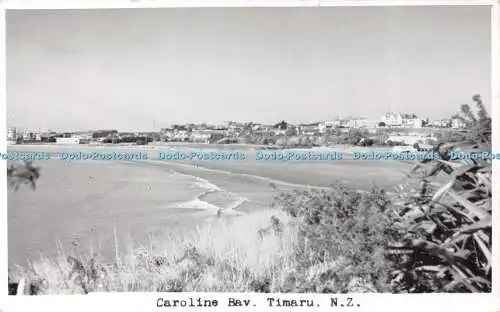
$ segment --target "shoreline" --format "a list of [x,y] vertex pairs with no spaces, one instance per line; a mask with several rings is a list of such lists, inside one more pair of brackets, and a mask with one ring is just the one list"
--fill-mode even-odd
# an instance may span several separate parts
[[117,149],[121,150],[125,149],[138,152],[157,151],[164,149],[171,151],[178,151],[184,147],[188,150],[213,151],[220,151],[229,150],[234,151],[240,149],[243,151],[255,151],[266,150],[278,152],[283,151],[310,152],[340,152],[349,155],[356,151],[371,152],[388,152],[393,150],[389,147],[371,147],[346,145],[324,146],[308,148],[300,147],[293,148],[281,147],[272,147],[259,145],[243,144],[205,144],[191,143],[177,144],[145,145],[136,145],[104,144],[100,145],[88,144],[25,144],[7,145],[6,150],[13,150],[17,149],[24,150],[30,150],[34,148],[46,148],[51,150],[56,149],[70,150],[94,149],[92,148],[110,150]]
[[365,146],[358,146],[347,144],[341,144],[325,146],[313,146],[309,147],[303,146],[292,147],[271,145],[245,144],[240,143],[230,144],[205,143],[185,142],[157,142],[144,145],[140,145],[125,143],[109,144],[111,143],[97,143],[75,144],[40,143],[18,144],[6,144],[7,147],[71,147],[101,147],[108,148],[108,147],[148,149],[148,147],[153,149],[157,147],[190,147],[194,146],[202,148],[217,148],[224,149],[233,148],[254,149],[258,148],[267,149],[306,150],[329,149],[347,149],[351,148],[370,149],[389,149],[392,147],[375,146],[371,147]]
[[[334,180],[353,179],[363,183],[369,180],[377,180],[380,175],[387,176],[387,170],[394,172],[407,171],[414,162],[401,160],[354,159],[350,157],[334,160],[285,160],[275,159],[257,160],[256,151],[251,149],[246,150],[246,158],[242,160],[181,159],[160,159],[150,153],[164,151],[155,147],[148,149],[142,147],[123,147],[123,152],[143,152],[148,153],[147,159],[117,160],[121,163],[132,163],[140,165],[156,165],[168,168],[179,172],[198,176],[198,173],[212,172],[225,175],[237,175],[266,180],[280,184],[284,184],[294,187],[300,186],[304,187],[329,187]],[[77,145],[73,146],[63,145],[52,146],[46,149],[51,153],[51,160],[59,160],[56,153],[58,148],[62,152],[88,152],[93,151],[92,146]],[[363,147],[338,146],[334,147],[312,149],[316,152],[340,152],[348,156],[354,151],[365,152],[371,151],[376,152],[375,148]],[[199,149],[185,152],[221,151],[209,145],[203,145]],[[101,161],[99,160],[76,160],[63,160],[69,163],[78,162]],[[116,146],[110,145],[102,148],[108,151],[117,150]],[[366,176],[365,168],[375,169],[370,175]],[[12,147],[10,151],[29,149],[24,147]],[[345,173],[346,169],[355,175]],[[168,150],[176,153],[180,150]],[[300,148],[293,151],[301,152]],[[176,148],[172,144],[169,148]],[[192,145],[185,145],[185,147],[192,147]],[[43,145],[37,147],[44,149]],[[390,173],[389,177],[395,178]]]

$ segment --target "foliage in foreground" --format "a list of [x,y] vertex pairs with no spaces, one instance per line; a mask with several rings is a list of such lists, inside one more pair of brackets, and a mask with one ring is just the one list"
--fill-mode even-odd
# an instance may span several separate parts
[[[462,117],[468,127],[468,131],[459,142],[439,145],[436,149],[441,159],[425,161],[414,168],[413,173],[420,173],[421,189],[404,195],[405,205],[396,207],[401,218],[395,229],[401,233],[401,240],[391,243],[390,250],[397,267],[393,274],[393,280],[401,291],[416,292],[491,292],[491,280],[492,258],[491,252],[492,238],[491,234],[492,224],[491,212],[492,206],[492,167],[490,159],[451,159],[450,152],[455,151],[479,152],[491,152],[491,121],[479,96],[473,96],[479,110],[477,117],[467,105],[462,105]],[[448,176],[447,182],[436,187],[435,178],[444,174]]]
[[[392,218],[388,212],[389,202],[384,190],[374,190],[368,193],[362,193],[341,185],[337,185],[328,190],[319,190],[297,191],[290,193],[283,193],[277,197],[276,204],[283,208],[293,219],[297,226],[297,243],[295,255],[296,267],[286,288],[281,291],[302,292],[343,293],[352,292],[386,292],[391,290],[388,281],[388,273],[390,269],[390,264],[386,259],[385,251],[391,231]],[[316,275],[310,276],[311,268],[321,268]]]
[[36,188],[36,183],[40,176],[40,168],[33,166],[31,161],[24,161],[23,165],[17,164],[19,165],[10,165],[7,169],[7,181],[9,186],[17,191],[22,184],[27,184],[31,186],[34,191]]

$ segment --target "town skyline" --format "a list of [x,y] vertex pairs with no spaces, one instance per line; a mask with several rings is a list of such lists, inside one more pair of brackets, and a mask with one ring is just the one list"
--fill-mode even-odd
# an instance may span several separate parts
[[268,124],[283,120],[296,124],[332,119],[335,115],[350,116],[360,115],[377,116],[387,110],[395,112],[413,112],[419,116],[436,119],[449,117],[457,111],[461,103],[470,103],[471,94],[480,94],[486,103],[490,103],[490,13],[487,7],[369,7],[363,8],[274,8],[161,9],[121,10],[7,11],[7,124],[71,130],[98,128],[153,130],[153,118],[158,129],[164,125],[190,123],[219,123],[229,120],[252,120]]
[[[217,123],[201,122],[191,122],[177,123],[165,125],[164,124],[153,126],[153,129],[131,129],[123,130],[106,126],[82,129],[63,129],[52,127],[43,128],[38,126],[19,126],[7,124],[8,128],[14,128],[17,130],[39,130],[42,132],[48,132],[51,130],[58,132],[84,132],[98,130],[107,130],[114,129],[124,132],[149,132],[160,131],[163,129],[169,129],[177,126],[200,125],[205,125],[210,127],[227,126],[230,124],[237,124],[244,125],[242,124],[262,125],[273,126],[283,121],[291,125],[299,126],[325,123],[342,120],[342,121],[357,120],[366,120],[377,123],[384,122],[384,117],[386,114],[401,115],[410,115],[414,113],[401,113],[387,112],[376,118],[370,118],[358,116],[336,116],[330,119],[293,123],[286,120],[282,119],[269,123],[265,123],[257,121],[245,120],[230,120]],[[425,121],[427,120],[434,121],[452,120],[452,115],[446,118],[430,119],[427,117],[416,116],[416,118]]]
[[344,117],[340,116],[331,119],[311,122],[296,123],[292,123],[282,120],[272,123],[264,123],[252,121],[226,121],[221,123],[191,122],[166,125],[162,125],[151,130],[143,130],[139,129],[127,130],[107,127],[80,129],[61,129],[51,128],[43,129],[39,127],[18,127],[8,125],[9,132],[42,133],[86,133],[96,131],[116,131],[119,133],[159,133],[164,131],[182,128],[188,130],[192,130],[227,129],[235,126],[242,127],[249,126],[254,127],[258,126],[267,127],[276,127],[283,123],[287,124],[287,129],[289,126],[299,128],[303,127],[314,126],[319,127],[328,125],[334,128],[372,129],[381,128],[404,128],[408,129],[431,128],[448,128],[446,127],[460,128],[463,123],[459,117],[460,113],[450,117],[437,119],[422,118],[413,113],[400,113],[386,112],[378,118],[371,118],[351,116]]

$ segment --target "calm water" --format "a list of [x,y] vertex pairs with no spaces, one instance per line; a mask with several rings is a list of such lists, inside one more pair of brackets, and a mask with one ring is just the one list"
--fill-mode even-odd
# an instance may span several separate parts
[[[123,162],[97,161],[66,161],[54,160],[40,161],[35,164],[42,167],[41,176],[35,191],[23,186],[16,192],[8,191],[9,258],[11,263],[24,264],[27,259],[37,259],[39,255],[52,256],[57,254],[58,242],[66,249],[71,249],[88,254],[90,246],[111,257],[114,251],[114,230],[122,246],[128,245],[132,237],[137,241],[147,241],[148,236],[165,232],[175,235],[186,235],[196,226],[215,216],[218,208],[233,208],[245,212],[269,206],[274,195],[271,181],[285,191],[306,185],[327,186],[335,181],[348,181],[358,188],[369,189],[376,180],[380,187],[390,188],[400,181],[408,165],[385,161],[299,162],[258,162],[249,157],[248,161],[224,161],[198,162],[199,167],[194,167],[192,162],[177,163],[160,161]],[[54,148],[36,148],[37,152]]]

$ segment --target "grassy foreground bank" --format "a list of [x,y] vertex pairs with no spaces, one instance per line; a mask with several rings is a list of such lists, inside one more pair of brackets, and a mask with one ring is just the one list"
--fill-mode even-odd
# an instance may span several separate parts
[[[158,291],[173,292],[188,291],[221,292],[313,292],[317,293],[376,292],[491,292],[491,212],[492,208],[491,159],[450,159],[449,152],[459,150],[491,151],[491,118],[487,116],[482,100],[476,95],[474,99],[480,111],[474,115],[468,106],[462,106],[462,116],[470,132],[452,142],[441,142],[433,151],[440,155],[439,159],[427,160],[419,164],[409,173],[409,177],[421,181],[421,187],[408,189],[401,185],[401,193],[390,199],[384,190],[374,190],[368,193],[347,188],[340,185],[327,189],[278,193],[270,209],[230,219],[223,218],[215,219],[199,228],[197,234],[190,238],[158,237],[147,246],[116,246],[116,258],[113,264],[102,263],[98,255],[78,258],[63,253],[58,259],[39,259],[26,268],[20,267],[11,268],[9,285],[11,295],[19,289],[26,294],[47,294],[86,293],[96,291]],[[36,170],[28,166],[20,169],[13,168],[8,174],[14,188],[27,181],[33,185],[37,178]],[[446,183],[435,183],[438,175],[446,176]]]
[[[31,286],[31,292],[45,294],[84,293],[95,291],[156,291],[177,292],[184,291],[217,292],[333,292],[362,291],[363,287],[368,291],[378,291],[371,284],[360,279],[379,265],[375,273],[379,274],[384,266],[382,258],[373,258],[372,250],[382,257],[381,232],[370,228],[369,223],[384,227],[384,215],[370,214],[367,219],[360,214],[344,215],[337,225],[342,229],[325,232],[318,226],[323,235],[333,235],[337,237],[333,243],[322,241],[328,237],[306,238],[316,234],[303,232],[313,228],[306,225],[309,217],[304,215],[300,221],[297,217],[300,212],[295,210],[307,203],[300,202],[287,213],[278,207],[233,218],[217,218],[199,227],[197,233],[191,237],[160,237],[151,239],[149,246],[116,246],[116,259],[112,265],[101,262],[98,255],[91,255],[77,259],[71,255],[63,253],[56,259],[41,259],[33,263],[30,268],[15,267],[9,276],[16,281],[23,279]],[[275,202],[284,206],[292,197],[300,201],[333,199],[336,205],[346,201],[374,200],[373,195],[363,195],[353,192],[332,198],[339,188],[331,191],[303,192],[279,195]],[[347,227],[357,232],[369,231],[351,240]],[[353,262],[360,256],[359,264]],[[362,264],[365,268],[353,267]]]

